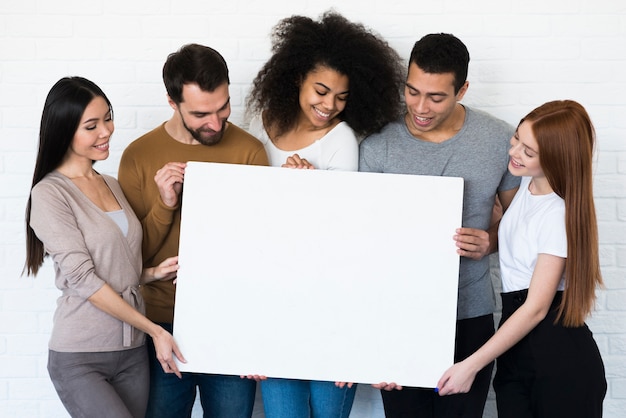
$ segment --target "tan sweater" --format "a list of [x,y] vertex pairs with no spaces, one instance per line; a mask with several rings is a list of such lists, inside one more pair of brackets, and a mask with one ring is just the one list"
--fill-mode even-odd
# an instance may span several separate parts
[[[235,125],[229,123],[222,139],[218,144],[209,146],[184,144],[171,137],[165,129],[163,124],[131,143],[124,152],[121,159],[118,176],[121,187],[142,224],[144,233],[143,246],[143,254],[144,266],[156,265],[168,257],[177,255],[180,229],[180,207],[170,208],[163,204],[154,179],[156,172],[169,162],[186,162],[191,161],[259,165],[268,165],[268,160],[263,145],[254,137]],[[175,287],[171,280],[152,282],[142,287],[142,293],[146,302],[146,313],[148,318],[156,322],[173,323]]]
[[138,289],[141,272],[141,245],[142,235],[141,226],[115,179],[107,175],[102,176],[125,212],[128,222],[128,233],[126,238],[116,223],[104,212],[90,201],[71,180],[57,172],[49,174],[33,188],[30,225],[44,245],[45,250],[53,260],[56,275],[55,284],[63,293],[58,299],[49,346],[51,350],[65,352],[92,352],[115,351],[141,346],[144,342],[145,335],[95,307],[87,299],[107,283],[130,303],[143,313],[143,307]]

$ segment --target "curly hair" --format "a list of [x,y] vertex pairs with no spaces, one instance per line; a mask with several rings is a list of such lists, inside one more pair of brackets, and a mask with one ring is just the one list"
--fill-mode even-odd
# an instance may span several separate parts
[[300,110],[299,101],[300,86],[307,74],[319,66],[325,66],[347,76],[349,80],[349,93],[345,109],[338,117],[347,122],[357,135],[364,137],[379,131],[388,123],[400,116],[403,110],[401,94],[405,80],[404,64],[398,54],[385,40],[362,25],[351,22],[337,13],[329,11],[323,14],[318,22],[304,16],[295,15],[281,20],[272,31],[272,55],[259,72],[255,79],[247,101],[247,108],[250,113],[264,113],[264,122],[280,135],[294,127]]

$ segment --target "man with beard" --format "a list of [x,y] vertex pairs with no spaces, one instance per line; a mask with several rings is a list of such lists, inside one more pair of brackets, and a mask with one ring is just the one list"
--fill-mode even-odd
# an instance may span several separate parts
[[[122,155],[118,176],[119,182],[128,200],[143,226],[143,265],[151,266],[169,257],[177,255],[180,229],[180,201],[186,162],[193,161],[259,165],[269,165],[263,144],[242,129],[227,121],[230,114],[229,80],[227,64],[221,55],[211,48],[196,44],[190,44],[169,55],[163,68],[163,77],[169,104],[175,112],[170,119],[130,144]],[[154,346],[149,338],[148,347],[151,366],[150,395],[146,417],[179,417],[190,416],[198,387],[205,416],[231,418],[250,417],[252,413],[256,381],[233,376],[214,375],[195,373],[183,373],[181,378],[164,373],[156,357]],[[145,301],[147,317],[172,332],[175,295],[175,286],[172,280],[150,282],[141,286]]]

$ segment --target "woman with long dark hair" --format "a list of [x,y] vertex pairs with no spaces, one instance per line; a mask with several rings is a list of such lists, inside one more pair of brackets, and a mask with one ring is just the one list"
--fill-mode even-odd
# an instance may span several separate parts
[[184,360],[171,335],[143,315],[143,302],[139,289],[140,283],[171,278],[178,268],[177,256],[166,260],[158,266],[142,270],[141,246],[142,234],[141,227],[115,179],[94,170],[93,163],[108,158],[110,138],[114,130],[112,105],[103,91],[91,81],[80,77],[66,77],[58,81],[51,89],[45,102],[41,121],[39,147],[26,214],[27,258],[25,268],[28,275],[36,275],[48,255],[54,264],[56,286],[63,292],[57,303],[49,346],[48,370],[52,381],[65,407],[73,417],[144,417],[149,389],[149,372],[144,333],[148,333],[155,341],[162,366],[166,372],[180,374],[172,355]]

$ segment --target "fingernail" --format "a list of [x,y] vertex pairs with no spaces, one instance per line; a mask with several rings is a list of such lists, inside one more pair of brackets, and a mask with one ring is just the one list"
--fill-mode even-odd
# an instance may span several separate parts
[[438,393],[439,392],[439,388],[437,387],[435,387],[434,390],[435,393]]

